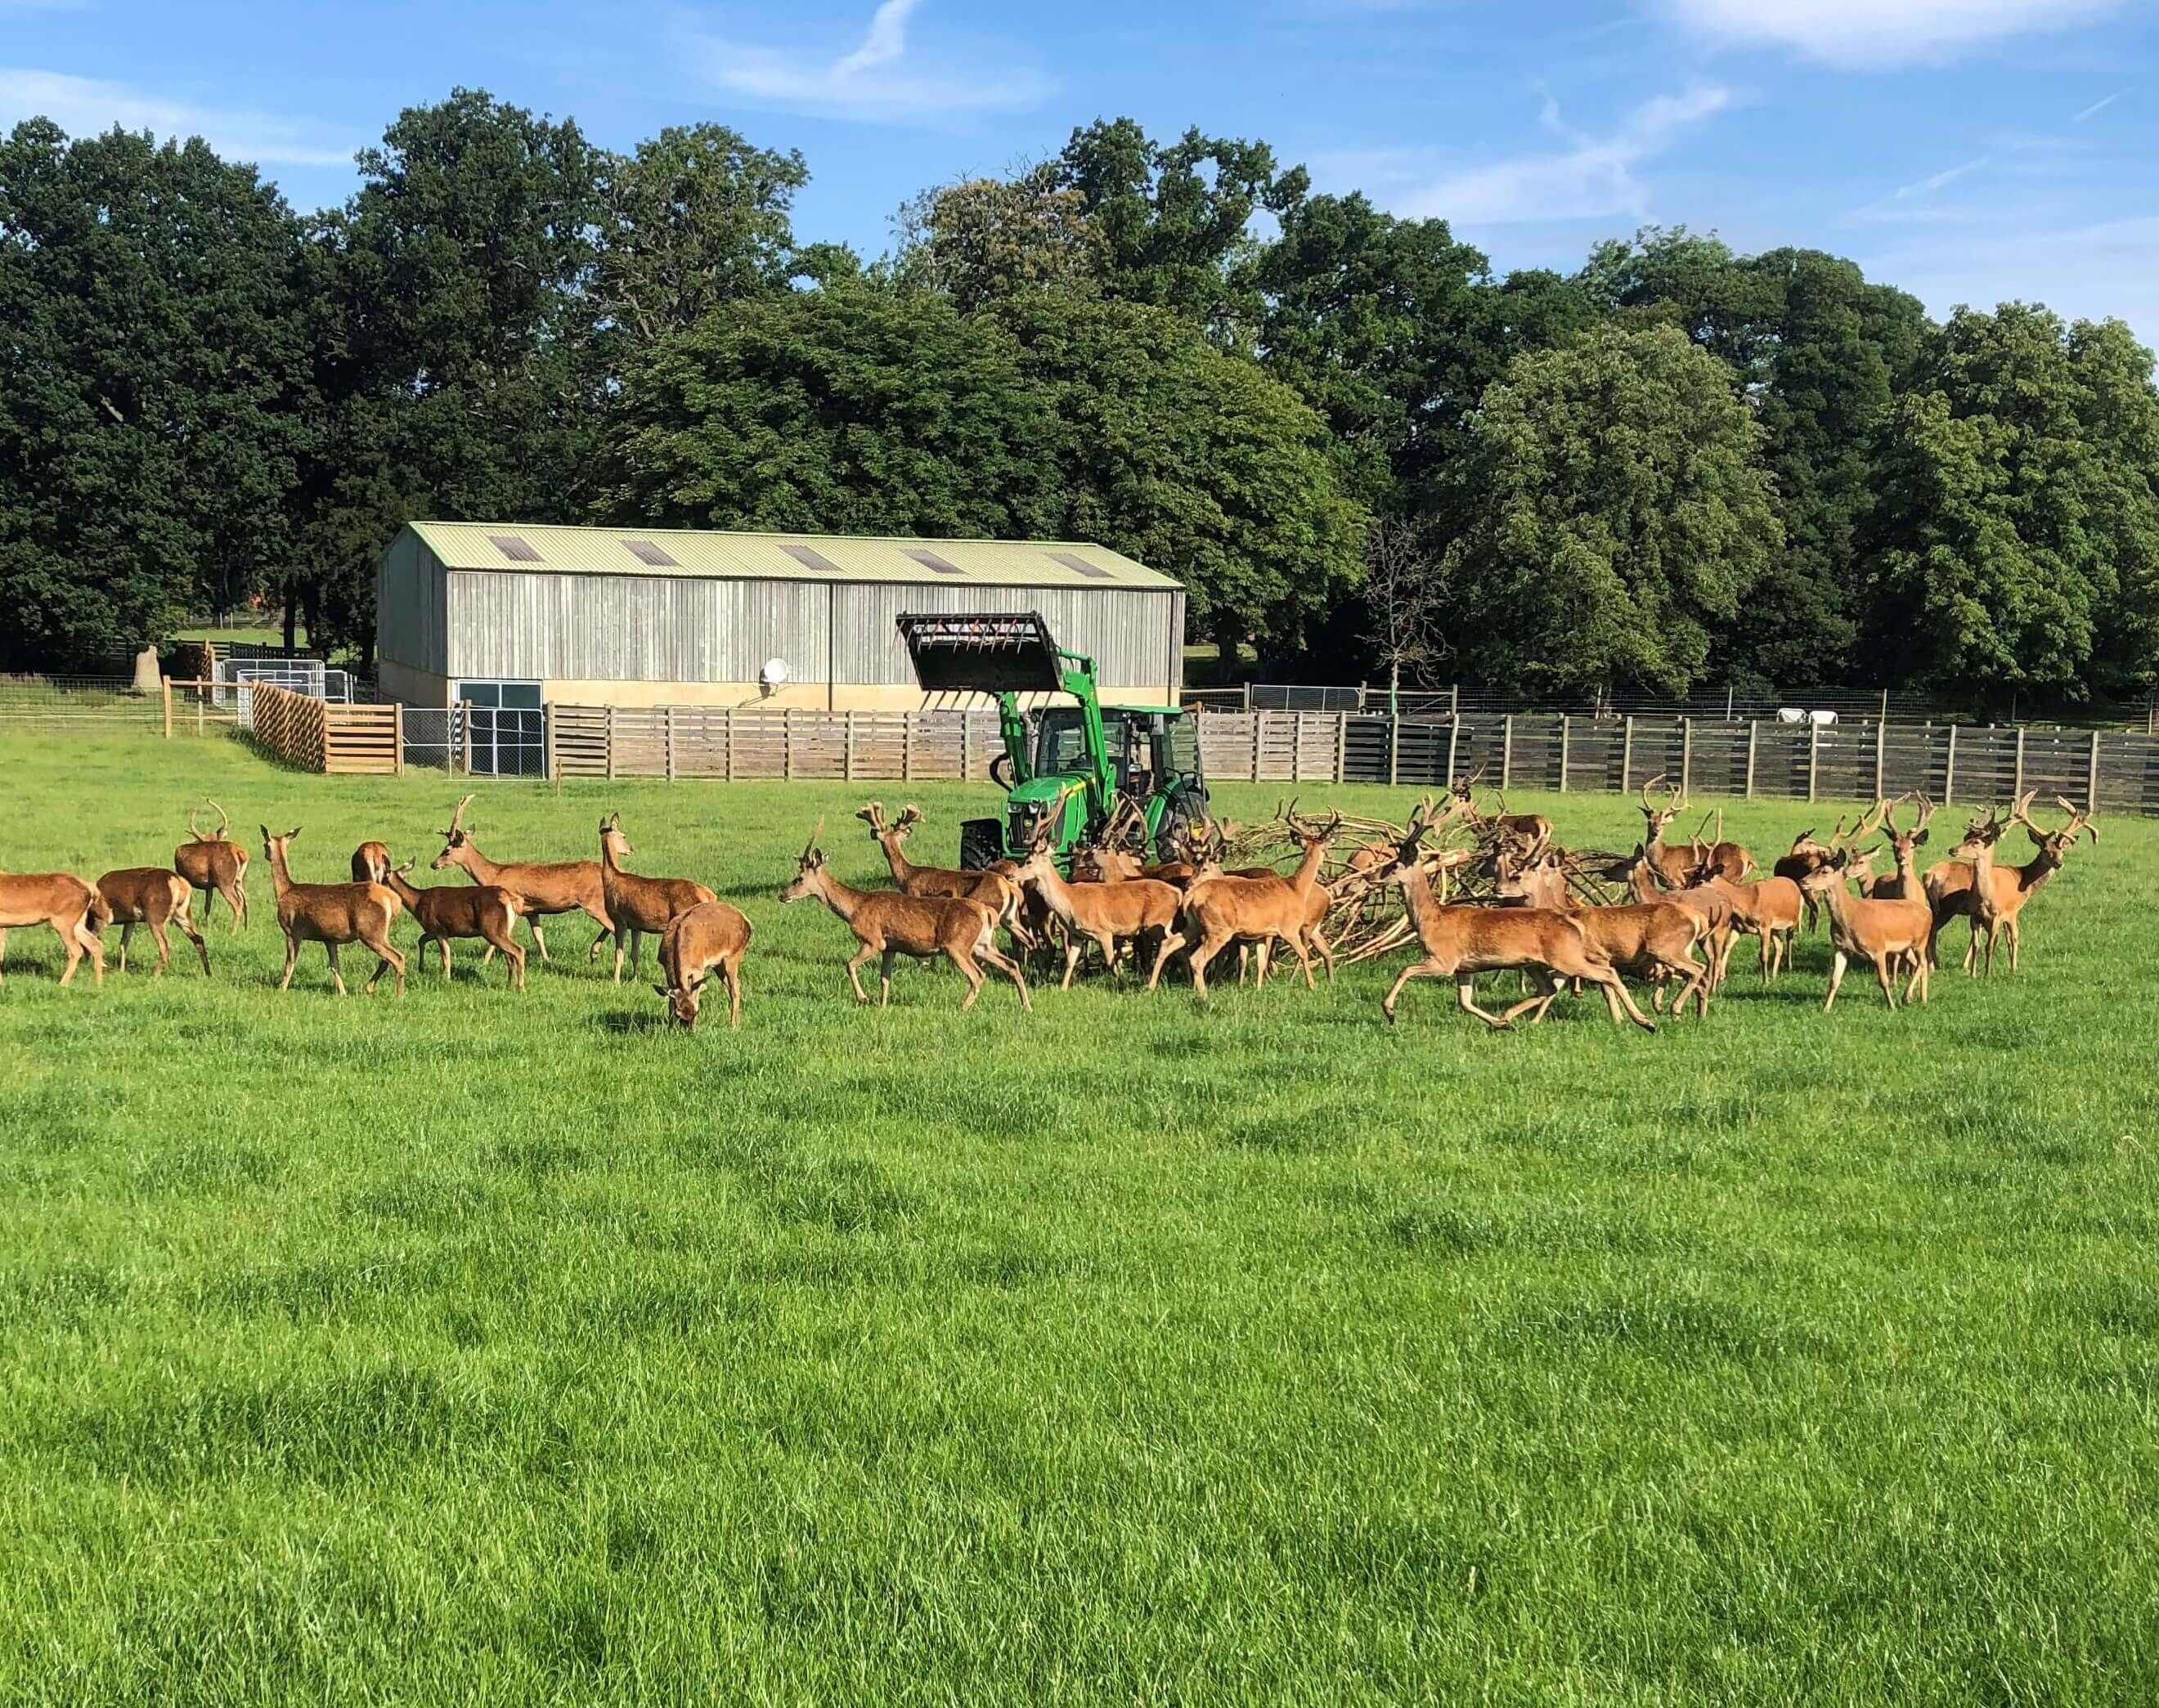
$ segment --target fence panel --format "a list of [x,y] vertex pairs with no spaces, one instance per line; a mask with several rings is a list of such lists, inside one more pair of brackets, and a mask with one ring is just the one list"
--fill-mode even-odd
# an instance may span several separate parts
[[84,733],[155,731],[163,727],[163,705],[162,695],[138,693],[129,678],[29,675],[0,675],[0,729],[44,733]]
[[323,769],[331,774],[396,774],[401,771],[397,706],[343,705],[323,707]]
[[268,683],[258,683],[240,691],[251,705],[245,726],[257,745],[299,769],[319,774],[324,768],[324,706],[319,700]]

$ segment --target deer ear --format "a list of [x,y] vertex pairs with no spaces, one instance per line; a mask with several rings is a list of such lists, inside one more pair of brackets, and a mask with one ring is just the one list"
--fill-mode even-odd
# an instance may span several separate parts
[[665,998],[670,996],[670,987],[663,984],[655,984],[652,987],[656,993]]
[[297,838],[301,832],[301,826],[296,826],[286,833],[286,840],[290,841]]
[[1924,844],[1929,839],[1929,832],[1926,828],[1921,828],[1916,833],[1913,839],[1915,844]]
[[267,841],[272,840],[272,834],[269,831],[266,824],[259,824],[258,827],[263,838]]

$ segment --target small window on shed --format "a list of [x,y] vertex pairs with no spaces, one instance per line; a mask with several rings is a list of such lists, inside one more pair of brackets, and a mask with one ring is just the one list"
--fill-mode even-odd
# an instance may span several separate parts
[[1104,579],[1115,578],[1112,572],[1074,553],[1064,551],[1053,551],[1047,554],[1054,560],[1080,574],[1091,578]]
[[783,542],[779,549],[805,568],[827,573],[840,573],[839,566],[810,546],[794,542]]
[[645,564],[655,567],[679,567],[677,561],[655,542],[643,539],[625,539],[622,542],[627,550]]
[[490,541],[507,560],[521,562],[539,562],[542,561],[539,553],[523,537],[514,535],[490,535]]
[[917,548],[908,548],[905,555],[935,572],[945,575],[961,575],[966,572],[957,565],[932,551]]

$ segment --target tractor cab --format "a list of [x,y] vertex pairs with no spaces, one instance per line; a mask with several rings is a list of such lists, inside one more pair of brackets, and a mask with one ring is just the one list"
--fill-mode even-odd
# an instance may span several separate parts
[[[993,776],[1008,792],[1003,819],[971,820],[962,826],[960,864],[976,868],[1000,857],[1023,857],[1050,812],[1061,814],[1052,840],[1059,855],[1066,855],[1098,830],[1120,801],[1129,801],[1141,814],[1148,842],[1161,857],[1171,858],[1185,826],[1207,815],[1207,802],[1195,725],[1182,709],[1170,706],[1103,706],[1099,701],[1094,660],[1058,647],[1039,613],[900,615],[897,622],[922,687],[931,693],[987,693],[998,703],[1003,750],[991,767]],[[1059,696],[1029,717],[1018,702],[1022,694]]]

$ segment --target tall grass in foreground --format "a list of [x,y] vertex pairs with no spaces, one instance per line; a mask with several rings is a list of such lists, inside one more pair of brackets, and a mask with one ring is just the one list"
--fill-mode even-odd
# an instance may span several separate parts
[[[0,742],[8,869],[102,869],[168,858],[194,795],[218,795],[256,852],[252,931],[211,930],[215,970],[56,989],[50,934],[14,933],[0,997],[0,1701],[1261,1700],[2150,1700],[2159,1688],[2154,1575],[2159,1294],[2153,1163],[2159,830],[2115,820],[2029,911],[2024,972],[1980,986],[1946,968],[1930,1007],[1892,1015],[1856,977],[1825,1018],[1823,939],[1802,939],[1795,975],[1759,991],[1746,949],[1709,1024],[1623,1035],[1587,1000],[1519,1034],[1487,1035],[1437,983],[1411,986],[1394,1032],[1377,1015],[1393,964],[1354,968],[1322,991],[1041,990],[1031,1019],[995,981],[966,1017],[949,970],[903,971],[890,1011],[857,1010],[839,970],[851,939],[822,908],[773,900],[817,813],[842,877],[879,870],[849,791],[800,784],[488,784],[473,809],[478,843],[494,856],[585,856],[602,811],[621,810],[642,870],[700,877],[753,919],[743,1031],[666,1032],[650,979],[611,986],[567,919],[520,999],[464,947],[448,987],[415,957],[408,997],[335,1000],[312,945],[288,996],[255,825],[301,826],[297,875],[334,878],[364,836],[432,857],[458,784],[293,776],[227,743]],[[1574,795],[1531,800],[1574,842],[1632,846],[1626,801]],[[1810,820],[1803,805],[1732,804],[1727,833],[1769,851]],[[924,858],[991,790],[923,786]],[[1401,817],[1406,797],[1345,789],[1333,798]],[[1230,812],[1271,809],[1271,789],[1221,791]]]

